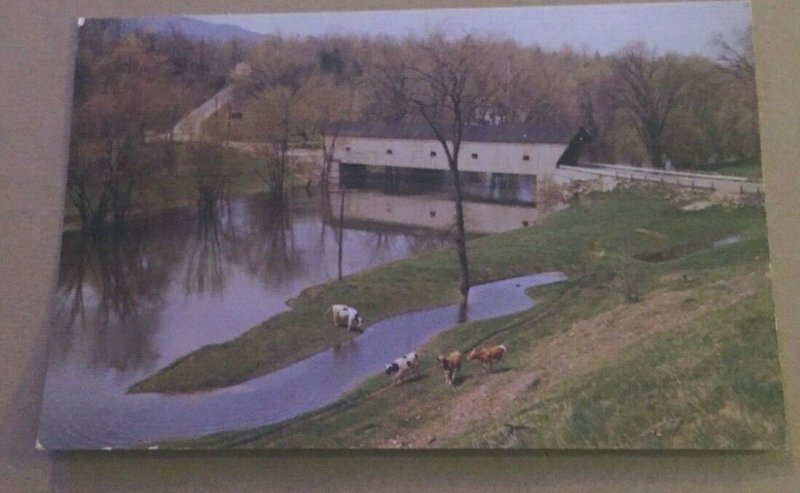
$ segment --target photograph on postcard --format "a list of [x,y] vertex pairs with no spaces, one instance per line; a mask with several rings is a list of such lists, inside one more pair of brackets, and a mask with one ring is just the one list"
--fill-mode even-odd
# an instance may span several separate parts
[[675,449],[782,449],[785,441],[784,407],[770,277],[749,1],[538,6],[534,7],[79,19],[59,273],[49,321],[49,353],[37,448],[51,450],[282,448]]

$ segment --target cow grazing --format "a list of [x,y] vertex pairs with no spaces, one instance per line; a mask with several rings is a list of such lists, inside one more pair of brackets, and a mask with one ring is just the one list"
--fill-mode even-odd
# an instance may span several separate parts
[[335,326],[340,327],[346,326],[348,330],[361,330],[363,323],[363,319],[360,314],[355,308],[340,304],[335,304],[330,306],[325,315],[332,313],[332,320]]
[[393,385],[399,384],[404,378],[410,374],[412,377],[418,375],[418,356],[416,352],[412,352],[395,359],[392,363],[385,365],[385,373],[392,376],[392,381]]
[[468,360],[476,360],[482,363],[485,370],[492,371],[494,362],[496,361],[500,361],[507,349],[505,345],[477,348],[470,352],[467,357]]
[[437,358],[441,365],[444,371],[446,380],[446,384],[453,385],[454,380],[461,368],[462,360],[462,354],[460,351],[456,350],[446,356],[440,355]]

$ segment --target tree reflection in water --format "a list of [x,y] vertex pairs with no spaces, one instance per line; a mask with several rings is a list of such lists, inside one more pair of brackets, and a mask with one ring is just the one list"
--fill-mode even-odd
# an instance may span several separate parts
[[[327,234],[329,230],[337,247],[338,263],[338,278],[342,279],[344,259],[350,255],[367,256],[370,265],[377,265],[393,261],[398,251],[407,250],[416,255],[432,250],[453,245],[452,231],[423,230],[419,228],[400,226],[369,221],[348,219],[345,205],[349,197],[364,192],[356,189],[330,191],[321,202],[321,209],[326,212],[323,217],[323,225],[320,233],[319,242],[324,252],[324,246],[327,242]],[[348,251],[348,246],[358,245],[358,252]],[[354,232],[348,244],[346,232]]]
[[213,207],[200,207],[197,218],[197,229],[193,240],[190,244],[185,270],[184,285],[186,294],[211,292],[216,293],[221,293],[225,287],[226,269],[230,269],[232,263],[225,260],[230,260],[236,255],[234,246],[237,242],[236,229],[232,216],[230,203],[226,201],[221,201]]
[[[159,306],[175,266],[179,263],[180,247],[155,244],[148,236],[146,230],[133,227],[122,231],[101,231],[94,234],[66,234],[61,252],[71,260],[61,264],[57,303],[53,312],[56,343],[51,347],[62,355],[73,348],[73,342],[80,339],[86,347],[79,348],[88,352],[93,365],[112,368],[122,371],[138,368],[154,361],[157,356],[153,348],[152,337],[157,326],[152,320],[158,316]],[[74,333],[77,327],[81,333]]]
[[[218,336],[207,336],[206,326],[196,320],[184,327],[175,321],[188,319],[200,312],[228,313],[231,334],[254,323],[265,312],[260,299],[277,311],[285,301],[304,288],[337,277],[337,252],[341,248],[344,274],[447,245],[447,234],[345,219],[340,243],[339,196],[334,193],[279,206],[262,196],[224,201],[204,212],[193,209],[174,210],[131,220],[121,236],[105,230],[93,236],[76,233],[64,233],[58,290],[53,315],[53,356],[63,361],[82,361],[89,367],[115,369],[119,371],[149,370],[160,358],[182,354],[195,342],[208,343]],[[160,336],[181,337],[185,330],[187,343],[167,343]],[[232,293],[252,295],[244,306],[237,296],[223,296],[230,287]],[[201,295],[207,293],[222,294],[212,299]]]
[[282,287],[307,271],[309,267],[303,257],[302,250],[298,247],[295,236],[294,220],[292,208],[287,203],[277,203],[262,198],[248,202],[249,213],[247,217],[249,224],[249,230],[240,242],[242,248],[245,268],[249,274],[262,280],[266,289]]

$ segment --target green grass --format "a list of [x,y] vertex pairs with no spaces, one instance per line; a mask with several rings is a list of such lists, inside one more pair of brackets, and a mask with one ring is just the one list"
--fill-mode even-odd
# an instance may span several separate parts
[[783,399],[774,328],[773,305],[767,287],[730,309],[717,311],[697,320],[684,330],[659,336],[646,344],[631,349],[617,362],[594,372],[571,379],[548,398],[540,402],[533,399],[531,394],[519,400],[500,422],[518,425],[510,438],[508,431],[495,420],[472,429],[448,445],[459,447],[482,446],[504,446],[551,448],[703,448],[753,449],[782,447],[785,438]]
[[762,167],[759,160],[745,159],[747,160],[741,160],[730,163],[720,164],[715,167],[713,171],[723,175],[743,177],[752,180],[760,180],[762,177]]
[[[242,117],[238,119],[229,119],[228,114],[228,105],[223,106],[220,111],[203,122],[201,128],[203,134],[231,141],[248,142],[255,142],[262,141],[264,137],[260,130],[263,124],[260,120],[259,113],[263,113],[264,109],[259,106],[257,97],[245,102],[241,111]],[[309,135],[305,141],[299,136],[292,136],[290,144],[294,147],[309,148],[321,148],[322,144],[320,135]]]
[[[179,163],[188,163],[191,159],[191,152],[186,144],[175,144],[176,159],[179,164],[173,172],[167,174],[163,177],[153,181],[144,194],[147,202],[169,206],[191,204],[195,203],[198,196],[195,187],[194,177],[191,171]],[[224,164],[224,168],[229,184],[229,193],[235,196],[261,192],[267,189],[265,185],[255,172],[256,159],[252,154],[234,149],[228,148],[222,148],[221,153]]]

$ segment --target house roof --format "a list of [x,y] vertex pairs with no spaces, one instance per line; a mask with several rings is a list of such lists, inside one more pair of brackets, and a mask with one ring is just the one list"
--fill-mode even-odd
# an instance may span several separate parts
[[[465,125],[462,140],[466,142],[525,143],[532,144],[568,144],[578,130],[561,126],[547,126],[524,123],[507,125]],[[429,125],[425,123],[393,122],[339,122],[333,124],[338,130],[338,136],[345,137],[433,140],[437,138]]]

